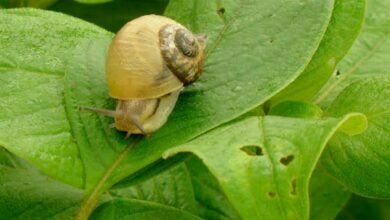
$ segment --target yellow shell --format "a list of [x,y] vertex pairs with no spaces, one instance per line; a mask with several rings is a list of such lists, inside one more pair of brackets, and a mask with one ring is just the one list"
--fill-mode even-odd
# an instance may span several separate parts
[[[160,30],[167,25],[174,25],[187,30],[182,25],[168,18],[155,15],[146,15],[138,18],[127,23],[116,35],[108,51],[106,67],[106,73],[110,96],[121,100],[157,98],[178,90],[183,86],[183,82],[171,72],[164,59],[161,52]],[[203,57],[203,47],[201,53]]]

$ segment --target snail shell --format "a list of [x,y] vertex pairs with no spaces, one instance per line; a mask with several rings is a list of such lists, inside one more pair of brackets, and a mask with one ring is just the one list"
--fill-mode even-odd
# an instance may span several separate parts
[[167,120],[174,107],[180,92],[184,86],[195,81],[201,75],[204,56],[205,35],[194,35],[182,25],[168,18],[155,15],[147,15],[128,22],[117,34],[111,44],[108,52],[106,66],[106,76],[111,97],[118,99],[116,110],[110,114],[105,114],[115,118],[115,127],[119,130],[134,134],[140,133],[149,134],[161,127]]
[[202,70],[204,52],[203,51],[204,47],[202,37],[196,37],[182,25],[168,18],[155,15],[146,15],[129,22],[118,32],[111,45],[107,57],[106,72],[109,90],[112,97],[123,100],[157,98],[180,89],[185,84],[189,84],[198,78]]

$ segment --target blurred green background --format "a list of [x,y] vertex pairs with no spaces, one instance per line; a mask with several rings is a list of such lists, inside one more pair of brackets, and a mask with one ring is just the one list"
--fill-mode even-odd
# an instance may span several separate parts
[[[60,12],[74,16],[90,22],[102,27],[110,31],[115,32],[118,30],[128,21],[139,16],[147,14],[162,14],[169,1],[167,0],[77,0],[79,1],[73,0],[0,0],[0,8],[31,7],[40,8]],[[89,2],[87,4],[82,2]]]

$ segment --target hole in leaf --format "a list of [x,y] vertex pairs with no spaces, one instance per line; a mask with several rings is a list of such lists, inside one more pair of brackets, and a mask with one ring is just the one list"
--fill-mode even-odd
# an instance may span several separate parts
[[264,155],[262,148],[258,146],[252,145],[248,145],[250,146],[244,146],[240,148],[243,151],[248,155],[251,156],[260,156]]
[[285,157],[282,157],[280,160],[280,161],[283,165],[287,166],[288,165],[293,161],[294,157],[294,155],[289,155]]
[[274,198],[276,195],[276,193],[274,192],[268,192],[268,196],[272,198]]
[[342,75],[341,74],[340,70],[337,70],[335,75],[338,76]]
[[225,12],[225,8],[223,7],[221,7],[218,9],[217,10],[218,15],[223,15]]
[[292,190],[291,191],[291,195],[297,195],[296,188],[296,178],[293,178],[291,182]]

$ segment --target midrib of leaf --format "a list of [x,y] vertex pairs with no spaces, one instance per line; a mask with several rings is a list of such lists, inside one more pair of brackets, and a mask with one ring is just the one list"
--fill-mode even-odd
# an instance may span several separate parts
[[[79,158],[81,162],[82,168],[82,185],[84,189],[86,185],[87,174],[86,173],[86,165],[84,161],[82,160],[81,151],[79,145],[77,145],[77,150]],[[66,117],[68,121],[69,122],[71,122],[71,118],[72,118],[70,114],[70,110],[67,108],[72,105],[67,104],[67,99],[65,95],[63,100],[64,104],[64,109]],[[74,129],[74,128],[71,123],[70,123],[69,124],[70,130],[72,137],[76,137],[75,135],[76,133]],[[65,91],[65,88],[64,89]]]
[[[225,34],[234,23],[237,19],[238,15],[239,17],[240,7],[233,12],[233,15],[229,22],[225,20],[227,19],[222,19],[224,23],[224,27],[219,32],[217,37],[212,47],[208,50],[206,54],[205,59],[210,55],[208,54],[212,54],[213,52],[218,46],[223,39],[223,37]],[[244,4],[244,0],[241,0],[239,4],[240,5]],[[218,3],[220,4],[220,0]]]
[[92,190],[87,194],[82,203],[76,217],[76,220],[85,220],[89,217],[96,205],[100,197],[103,193],[105,189],[104,188],[105,184],[112,173],[115,169],[117,167],[127,154],[141,139],[134,139],[117,157],[103,175],[101,179],[97,182],[96,186],[92,188]]
[[334,91],[340,83],[346,80],[351,75],[361,66],[367,61],[368,61],[375,52],[379,49],[383,42],[387,39],[388,35],[388,31],[384,36],[379,39],[372,49],[367,51],[365,56],[364,56],[344,74],[337,80],[326,89],[315,101],[316,105],[320,103]]
[[[262,145],[266,150],[267,151],[263,154],[268,158],[272,165],[272,178],[275,188],[277,195],[279,195],[281,194],[277,182],[276,177],[275,166],[276,168],[274,161],[270,155],[270,152],[268,146],[266,145],[266,141],[265,139],[266,135],[265,130],[264,119],[262,116],[259,121],[259,127],[260,133],[264,134],[263,135],[261,140],[260,141]],[[283,205],[280,199],[277,200],[277,201],[279,212],[282,213],[283,217],[283,219],[287,219],[287,215],[284,208],[283,209]],[[257,200],[255,200],[256,202],[257,204]]]

